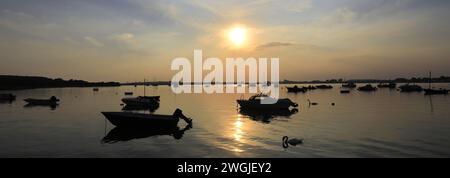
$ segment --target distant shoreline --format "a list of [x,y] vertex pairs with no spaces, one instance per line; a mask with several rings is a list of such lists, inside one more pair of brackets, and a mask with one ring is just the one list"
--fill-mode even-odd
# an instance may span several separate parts
[[29,76],[20,76],[4,75],[0,75],[0,90],[24,90],[29,89],[50,88],[54,88],[83,87],[115,87],[122,85],[118,82],[89,82],[81,80],[64,80],[59,78],[57,79],[53,79],[45,77]]
[[[76,80],[72,79],[68,80],[64,80],[59,78],[53,79],[45,77],[31,76],[22,76],[4,75],[0,75],[0,90],[25,90],[29,89],[50,88],[69,88],[73,87],[75,88],[98,87],[111,87],[140,85],[157,86],[163,85],[170,86],[171,82],[169,81],[141,82],[131,82],[127,83],[111,82],[90,82],[82,80]],[[392,80],[363,79],[353,79],[349,80],[337,79],[323,80],[301,81],[292,81],[288,80],[280,81],[279,84],[341,84],[349,82],[358,83],[427,83],[450,83],[450,77],[444,76],[439,77],[430,79],[425,77],[413,77],[408,79],[404,78],[399,78]],[[192,81],[191,85],[204,84],[202,83],[193,83]],[[222,83],[225,84],[239,84],[235,82],[236,83]],[[246,85],[250,84],[249,82],[245,82]]]

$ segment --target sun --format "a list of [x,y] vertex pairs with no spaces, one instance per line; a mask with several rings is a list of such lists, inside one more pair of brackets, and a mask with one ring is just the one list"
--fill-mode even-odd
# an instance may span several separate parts
[[238,47],[243,45],[246,39],[246,33],[247,33],[245,28],[241,27],[235,27],[231,29],[230,30],[228,33],[228,37],[231,42],[236,46]]

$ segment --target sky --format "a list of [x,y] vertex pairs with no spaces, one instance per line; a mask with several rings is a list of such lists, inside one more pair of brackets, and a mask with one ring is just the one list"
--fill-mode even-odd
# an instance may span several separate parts
[[[446,0],[258,0],[251,1],[241,0],[218,1],[214,0],[193,0],[189,1],[175,0],[41,0],[1,0],[0,5],[0,75],[30,75],[69,79],[80,79],[92,81],[119,81],[123,82],[149,80],[170,80],[177,71],[170,71],[171,61],[178,56],[192,59],[194,49],[202,49],[204,58],[215,57],[222,59],[229,57],[276,57],[280,59],[280,79],[298,80],[329,79],[333,78],[356,79],[368,78],[385,79],[400,77],[425,76],[431,70],[435,76],[450,75],[450,1]],[[228,30],[238,26],[246,30],[245,44],[239,47],[233,46],[226,35]]]

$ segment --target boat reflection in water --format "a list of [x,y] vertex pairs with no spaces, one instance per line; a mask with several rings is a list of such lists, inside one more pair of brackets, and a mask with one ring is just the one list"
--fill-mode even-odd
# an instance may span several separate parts
[[[180,109],[176,109],[172,115],[146,114],[127,112],[102,112],[102,113],[110,123],[117,127],[110,131],[108,135],[103,138],[102,142],[107,143],[114,143],[120,141],[126,141],[134,139],[145,138],[152,136],[163,135],[170,135],[177,139],[181,139],[185,131],[192,128],[192,119],[185,116]],[[183,119],[187,124],[187,125],[184,129],[180,129],[178,126],[179,119]],[[106,130],[106,124],[105,127]]]
[[290,117],[298,112],[298,109],[280,109],[264,110],[244,109],[240,108],[239,113],[245,116],[247,116],[251,119],[255,121],[258,121],[264,123],[269,123],[276,118],[290,118]]
[[50,108],[52,110],[58,109],[56,108],[60,105],[56,103],[52,104],[35,104],[29,103],[25,105],[22,107],[27,108],[39,108],[37,107],[46,108]]
[[111,130],[102,140],[102,143],[111,143],[124,142],[136,139],[141,139],[156,136],[162,136],[167,135],[171,136],[175,139],[177,140],[182,139],[184,133],[192,128],[192,123],[187,125],[182,129],[181,130],[179,126],[173,127],[154,128],[148,129],[150,128],[140,128],[120,127],[116,127]]

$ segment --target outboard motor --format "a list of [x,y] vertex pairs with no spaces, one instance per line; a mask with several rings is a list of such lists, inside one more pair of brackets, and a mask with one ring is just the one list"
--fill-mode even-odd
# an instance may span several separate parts
[[192,119],[186,117],[182,112],[183,111],[177,108],[174,113],[173,116],[179,118],[183,119],[186,123],[191,124],[192,124]]

